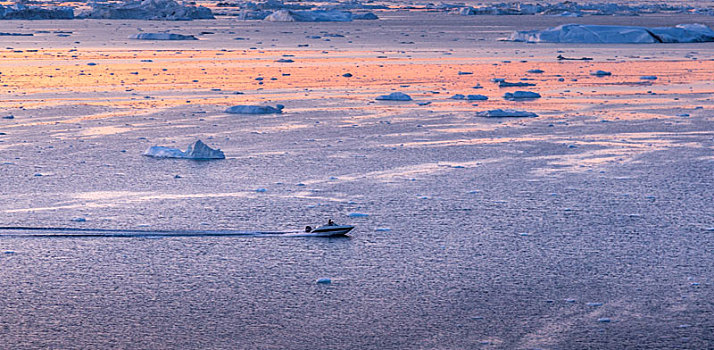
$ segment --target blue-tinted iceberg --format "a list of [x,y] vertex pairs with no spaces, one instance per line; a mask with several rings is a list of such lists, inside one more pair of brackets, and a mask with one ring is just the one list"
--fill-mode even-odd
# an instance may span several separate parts
[[705,25],[701,24],[681,24],[674,27],[656,27],[652,28],[632,26],[597,25],[566,24],[542,30],[520,31],[514,32],[505,40],[536,43],[683,43],[706,42],[714,41],[714,31]]
[[36,6],[27,6],[19,2],[12,5],[5,6],[0,5],[0,19],[16,19],[35,20],[58,19],[74,19],[74,8],[65,6],[44,8]]
[[193,144],[188,146],[187,151],[182,151],[178,149],[160,146],[154,146],[147,149],[142,155],[158,158],[175,158],[199,160],[220,159],[225,159],[224,153],[219,149],[212,149],[200,140],[198,140]]

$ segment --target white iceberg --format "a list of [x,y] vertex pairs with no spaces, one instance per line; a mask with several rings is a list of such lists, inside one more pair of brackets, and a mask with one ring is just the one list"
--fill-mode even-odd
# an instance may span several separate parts
[[492,110],[478,112],[476,114],[477,117],[495,118],[514,117],[538,117],[538,115],[534,113],[530,112],[516,110],[510,109],[496,109]]
[[267,106],[249,105],[241,105],[233,106],[225,110],[225,113],[236,114],[280,114],[285,107],[279,103],[276,107]]
[[514,32],[505,40],[534,43],[683,43],[706,42],[714,41],[714,31],[705,25],[701,24],[681,24],[674,27],[657,27],[653,28],[634,26],[597,25],[566,24],[542,30],[520,31]]
[[137,34],[131,35],[128,37],[129,39],[144,40],[199,40],[192,35],[186,35],[170,33],[139,33]]
[[212,149],[200,140],[198,140],[193,144],[188,146],[187,151],[182,151],[178,149],[160,146],[153,146],[147,149],[143,154],[145,156],[160,158],[175,158],[199,160],[220,159],[225,159],[224,153],[219,149]]
[[505,93],[504,95],[504,99],[512,100],[525,99],[536,99],[541,97],[542,96],[538,93],[527,91],[516,91],[512,93]]
[[173,0],[145,0],[141,1],[128,1],[118,4],[111,4],[96,2],[90,2],[92,6],[92,10],[79,16],[79,17],[96,19],[137,19],[160,20],[181,20],[204,19],[215,19],[210,9],[200,6],[188,6],[180,4]]
[[410,96],[401,92],[395,92],[387,95],[382,95],[377,97],[376,100],[395,101],[411,101],[412,99]]
[[265,21],[282,22],[349,22],[353,20],[352,12],[333,10],[297,11],[281,9],[265,17]]

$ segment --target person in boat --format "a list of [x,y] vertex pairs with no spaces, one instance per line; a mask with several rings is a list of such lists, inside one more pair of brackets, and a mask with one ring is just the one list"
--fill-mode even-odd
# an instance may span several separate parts
[[336,226],[336,225],[331,218],[330,220],[329,218],[327,225],[328,226]]
[[310,233],[312,230],[311,226],[307,226],[306,225],[305,230],[306,233]]

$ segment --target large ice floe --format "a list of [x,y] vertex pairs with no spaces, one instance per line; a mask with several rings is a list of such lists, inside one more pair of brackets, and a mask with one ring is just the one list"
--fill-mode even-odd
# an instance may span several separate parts
[[353,20],[352,13],[347,11],[331,10],[298,11],[297,11],[281,9],[265,17],[265,21],[282,22],[349,22]]
[[144,40],[199,40],[192,35],[186,35],[170,33],[139,33],[137,34],[131,35],[128,37],[129,39]]
[[681,24],[674,27],[652,27],[601,25],[566,24],[542,30],[520,31],[513,32],[506,40],[513,41],[536,43],[689,43],[714,41],[714,31],[705,25],[701,24]]
[[496,118],[517,117],[539,117],[536,113],[524,111],[515,110],[511,109],[495,109],[491,110],[478,112],[476,114],[477,117]]
[[210,9],[200,6],[189,6],[181,4],[173,0],[151,0],[131,1],[131,0],[117,4],[92,2],[92,9],[79,16],[84,18],[103,19],[137,19],[160,20],[182,20],[205,19],[215,19]]
[[56,19],[74,19],[74,9],[71,7],[61,6],[63,7],[54,7],[46,8],[34,6],[27,6],[21,3],[16,3],[16,4],[5,6],[0,5],[0,19],[18,19],[33,20]]
[[175,158],[199,160],[220,159],[225,159],[224,153],[219,149],[212,149],[200,140],[198,140],[193,144],[189,145],[186,151],[182,151],[178,149],[160,146],[153,146],[147,149],[142,155],[158,158]]
[[247,105],[241,105],[233,106],[225,110],[225,113],[236,114],[280,114],[285,107],[279,103],[276,107],[269,106]]

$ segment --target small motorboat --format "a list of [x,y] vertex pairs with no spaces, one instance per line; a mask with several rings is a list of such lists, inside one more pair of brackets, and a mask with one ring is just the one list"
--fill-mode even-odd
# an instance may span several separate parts
[[310,235],[327,237],[338,236],[344,236],[355,227],[351,225],[338,225],[332,224],[334,225],[325,225],[312,229],[310,228],[309,232],[306,228],[306,233],[309,233]]

